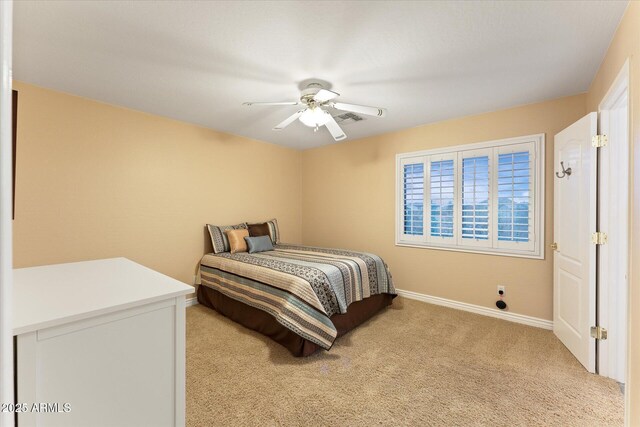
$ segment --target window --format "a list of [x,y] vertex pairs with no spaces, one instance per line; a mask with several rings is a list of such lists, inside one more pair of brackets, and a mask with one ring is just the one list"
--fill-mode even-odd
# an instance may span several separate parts
[[520,257],[543,258],[544,166],[544,135],[538,135],[397,155],[398,191],[397,203],[398,221],[396,240],[397,245],[425,247],[439,249],[478,252]]

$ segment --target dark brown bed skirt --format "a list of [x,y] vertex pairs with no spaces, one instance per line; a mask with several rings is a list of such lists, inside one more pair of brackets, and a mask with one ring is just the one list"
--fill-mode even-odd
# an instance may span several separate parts
[[[242,325],[265,335],[284,346],[296,357],[302,357],[310,355],[320,349],[318,345],[303,338],[281,325],[273,316],[263,311],[235,300],[207,286],[199,285],[197,293],[198,302],[212,309]],[[391,304],[395,295],[387,294],[379,294],[351,304],[346,314],[335,314],[330,318],[337,330],[339,337],[345,334],[372,317],[384,308]]]

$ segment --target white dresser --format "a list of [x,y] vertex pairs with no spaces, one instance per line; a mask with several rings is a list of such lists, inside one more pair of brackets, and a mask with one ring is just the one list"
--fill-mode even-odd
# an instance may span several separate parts
[[37,426],[91,427],[96,426],[185,426],[185,295],[194,292],[192,287],[124,258],[99,260],[28,268],[14,270],[14,289],[13,322],[16,339],[17,397],[18,410],[27,410],[18,414],[18,427]]

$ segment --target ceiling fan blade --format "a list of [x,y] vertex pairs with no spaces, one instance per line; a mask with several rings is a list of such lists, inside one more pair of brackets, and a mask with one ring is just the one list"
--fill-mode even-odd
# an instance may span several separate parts
[[269,106],[290,105],[297,105],[301,104],[300,102],[292,101],[286,101],[282,102],[244,102],[243,105],[248,106],[256,105],[261,106]]
[[340,103],[333,103],[330,105],[334,108],[341,110],[346,111],[368,115],[381,117],[385,117],[387,110],[384,108],[365,106],[352,104]]
[[323,103],[335,98],[339,96],[339,94],[335,92],[324,89],[320,89],[313,98],[313,100],[319,103]]
[[273,128],[273,130],[278,131],[283,129],[300,117],[305,110],[300,110],[289,117]]
[[337,123],[332,116],[329,115],[329,119],[325,126],[331,134],[335,141],[339,141],[343,140],[347,137],[346,135],[341,128]]

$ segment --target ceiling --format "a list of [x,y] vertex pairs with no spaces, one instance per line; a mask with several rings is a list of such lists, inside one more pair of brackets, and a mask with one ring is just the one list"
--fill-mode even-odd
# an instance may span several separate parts
[[331,82],[333,90],[341,94],[339,101],[388,108],[387,118],[370,117],[342,127],[350,140],[453,118],[586,92],[603,58],[628,1],[438,2],[364,1],[305,1],[289,2],[261,1],[177,2],[155,1],[126,2],[98,1],[20,1],[14,3],[14,79],[239,135],[299,149],[335,143],[324,127],[316,132],[297,121],[280,133],[270,129],[297,110],[296,106],[262,107],[241,105],[245,101],[281,101],[299,99],[299,83],[312,77]]

